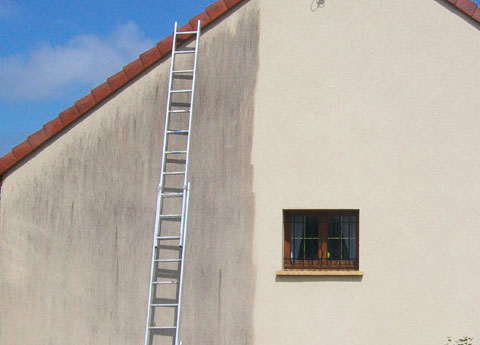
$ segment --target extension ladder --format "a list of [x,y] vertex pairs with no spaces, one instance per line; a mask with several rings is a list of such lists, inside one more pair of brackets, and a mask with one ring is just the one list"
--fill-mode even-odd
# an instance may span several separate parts
[[[174,27],[165,124],[160,182],[158,189],[154,235],[153,239],[147,315],[144,345],[151,345],[155,336],[164,336],[174,338],[174,345],[180,345],[179,336],[185,251],[187,234],[187,224],[190,184],[187,179],[192,121],[195,81],[200,33],[200,21],[197,22],[197,31],[177,31],[177,21]],[[193,35],[194,40],[190,44],[194,43],[194,47],[186,47],[178,48],[177,44],[182,40],[182,35]],[[168,286],[174,286],[170,291],[170,298],[165,298],[161,291]],[[156,325],[155,318],[163,316],[163,322],[167,319],[170,324]]]

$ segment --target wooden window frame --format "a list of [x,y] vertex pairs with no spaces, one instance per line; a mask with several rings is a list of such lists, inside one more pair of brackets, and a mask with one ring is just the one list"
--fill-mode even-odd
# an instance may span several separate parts
[[[359,270],[359,209],[342,209],[338,210],[328,209],[289,209],[283,210],[284,240],[284,246],[283,265],[284,269],[303,270],[307,269],[312,270]],[[328,253],[327,245],[328,237],[328,216],[356,216],[355,240],[356,258],[348,260],[336,259],[331,259],[327,257]],[[318,252],[318,259],[291,259],[291,218],[294,216],[315,216],[320,217],[318,237],[319,237]]]

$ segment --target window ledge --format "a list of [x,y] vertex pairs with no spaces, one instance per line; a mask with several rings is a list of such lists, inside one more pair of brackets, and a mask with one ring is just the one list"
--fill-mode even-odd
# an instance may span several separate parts
[[297,270],[291,269],[293,270],[280,270],[276,272],[276,276],[362,276],[365,274],[361,271],[345,270]]

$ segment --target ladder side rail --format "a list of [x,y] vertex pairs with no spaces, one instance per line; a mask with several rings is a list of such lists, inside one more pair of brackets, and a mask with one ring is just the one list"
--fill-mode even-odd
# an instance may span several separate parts
[[189,159],[190,148],[191,138],[191,131],[193,114],[194,102],[195,89],[196,73],[198,57],[198,53],[199,45],[201,30],[201,22],[199,19],[197,22],[197,31],[195,47],[195,51],[193,71],[192,82],[192,88],[190,106],[189,122],[188,126],[189,134],[187,141],[186,158],[186,163],[184,179],[184,186],[187,186],[188,177]]
[[148,301],[144,345],[148,345],[149,337],[150,333],[151,313],[152,306],[151,306],[153,290],[153,281],[155,269],[155,253],[157,245],[157,238],[160,227],[160,215],[163,204],[163,200],[162,196],[164,183],[164,173],[166,165],[166,150],[168,142],[168,135],[167,135],[169,120],[170,100],[172,81],[172,72],[174,67],[176,42],[177,22],[175,22],[172,46],[171,62],[167,100],[167,107],[164,127],[164,139],[162,151],[162,163],[160,177],[160,181],[158,189],[156,211],[155,224],[152,247],[151,265],[149,287]]
[[188,183],[186,187],[186,206],[185,213],[184,228],[182,229],[183,233],[182,240],[183,238],[182,249],[182,259],[180,275],[179,279],[180,281],[178,295],[178,303],[176,319],[175,340],[175,345],[181,345],[181,341],[179,344],[179,336],[181,313],[182,299],[183,281],[185,260],[185,256],[187,235],[188,206],[189,205],[190,189],[190,183]]
[[174,30],[172,45],[171,62],[169,78],[168,87],[167,100],[167,104],[165,117],[164,134],[163,148],[162,161],[160,183],[163,193],[164,181],[164,173],[166,169],[166,154],[168,143],[168,128],[170,120],[171,97],[171,93],[173,81],[173,73],[175,61],[175,57],[177,34],[177,29],[178,23],[175,21]]
[[201,30],[201,21],[197,20],[197,30],[195,46],[195,50],[193,71],[191,93],[190,109],[188,129],[189,133],[187,141],[185,174],[184,177],[184,186],[186,194],[184,197],[184,203],[182,207],[182,211],[181,238],[180,243],[182,247],[182,260],[179,281],[178,303],[176,321],[175,341],[175,345],[180,345],[179,340],[182,298],[184,269],[187,232],[186,233],[187,226],[190,189],[190,183],[188,182],[188,176],[189,158],[191,138],[191,131],[195,89],[196,74],[198,57],[198,53]]
[[179,246],[181,247],[183,243],[183,231],[184,227],[185,219],[186,201],[187,203],[186,194],[186,188],[185,186],[183,190],[182,203],[181,220],[180,227],[179,242]]
[[162,190],[159,184],[157,199],[155,223],[155,228],[152,246],[151,265],[149,284],[149,290],[147,308],[146,328],[145,332],[145,336],[144,345],[148,345],[149,331],[151,320],[151,305],[153,290],[153,284],[155,259],[156,241],[156,234],[158,230],[160,219],[159,214],[159,210],[161,207],[162,202],[161,201],[162,197],[161,196]]

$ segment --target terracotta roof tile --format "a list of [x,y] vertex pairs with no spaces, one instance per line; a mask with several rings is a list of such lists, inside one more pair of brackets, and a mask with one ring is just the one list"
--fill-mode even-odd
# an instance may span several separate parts
[[113,90],[107,82],[105,82],[91,91],[91,93],[97,103],[101,102],[103,100],[109,96],[113,91]]
[[107,82],[114,92],[120,88],[128,82],[128,78],[124,70],[122,70],[107,79]]
[[145,67],[148,67],[157,62],[162,56],[162,55],[157,47],[156,46],[140,55],[140,58],[142,62]]
[[37,148],[49,139],[43,128],[33,134],[29,136],[27,140],[28,142],[31,146],[32,150],[36,149]]
[[470,0],[457,0],[455,6],[470,16],[472,16],[475,11],[477,7],[477,4],[474,2]]
[[28,141],[25,141],[23,142],[12,149],[12,152],[14,156],[17,161],[22,159],[32,151],[32,148]]
[[224,0],[225,3],[229,9],[235,6],[243,1],[244,0]]
[[173,35],[170,35],[161,41],[157,43],[156,47],[160,52],[162,55],[163,56],[167,54],[171,51],[173,40]]
[[212,21],[216,19],[222,15],[226,12],[227,12],[228,8],[224,1],[225,0],[218,0],[218,1],[211,5],[206,8],[206,11],[208,15],[211,19]]
[[480,22],[480,13],[477,11],[478,7],[477,3],[471,0],[443,0],[453,5],[463,12],[467,15],[471,17],[475,20],[479,22]]
[[125,66],[124,66],[123,70],[124,70],[126,74],[128,79],[130,80],[132,79],[142,72],[143,72],[144,68],[144,67],[140,59],[137,59],[132,62]]
[[208,25],[211,21],[211,20],[207,13],[205,12],[203,12],[198,15],[190,19],[189,23],[191,24],[195,31],[197,28],[197,24],[199,19],[201,22],[201,28],[203,28]]
[[[124,66],[123,70],[108,78],[106,82],[95,88],[89,94],[75,102],[75,105],[61,112],[58,117],[45,124],[42,129],[29,136],[27,140],[18,145],[10,152],[0,158],[0,176],[21,160],[44,143],[50,138],[59,133],[74,121],[91,110],[105,99],[114,93],[149,67],[171,52],[172,42],[173,37],[171,35],[158,42],[156,46],[140,55],[140,57],[132,62]],[[192,18],[188,23],[179,29],[181,31],[191,31],[196,30],[197,20],[200,18],[202,29],[224,14],[231,8],[242,2],[246,2],[249,0],[220,0],[207,7],[205,11]],[[184,39],[187,37],[180,37]]]
[[13,165],[17,163],[17,161],[14,156],[12,152],[7,153],[7,154],[0,158],[0,171],[4,172],[11,168]]
[[60,113],[60,115],[59,116],[62,121],[64,124],[66,126],[75,120],[79,117],[80,117],[80,113],[79,112],[75,106],[73,106]]
[[77,101],[76,100],[75,105],[80,114],[84,114],[94,107],[97,103],[94,98],[90,93],[89,95],[85,96]]
[[52,120],[44,125],[43,128],[48,138],[50,138],[62,130],[65,126],[62,121],[60,117],[57,117]]
[[474,18],[475,20],[480,22],[480,8],[478,7],[477,7],[472,16],[473,20]]

